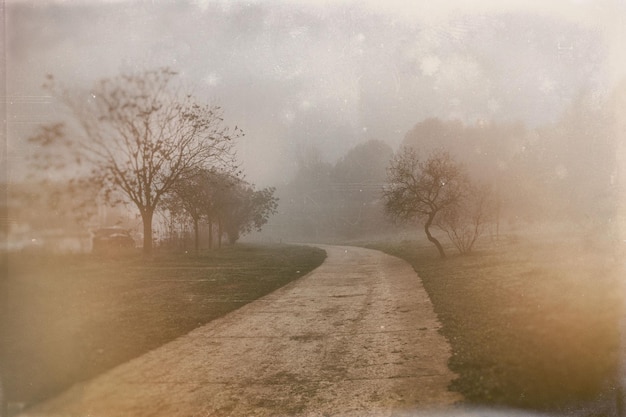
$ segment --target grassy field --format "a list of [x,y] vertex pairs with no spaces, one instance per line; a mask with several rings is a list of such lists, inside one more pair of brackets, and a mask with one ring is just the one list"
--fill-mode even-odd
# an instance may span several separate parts
[[477,252],[465,257],[451,254],[447,260],[439,260],[433,246],[425,242],[409,242],[368,245],[405,259],[412,264],[422,280],[443,325],[442,332],[450,342],[453,352],[449,365],[459,376],[450,388],[463,394],[468,403],[483,406],[510,407],[548,411],[592,408],[588,415],[603,416],[600,404],[610,402],[618,359],[621,292],[619,285],[618,257],[614,248],[597,245],[578,239],[548,238],[544,236],[524,237],[506,236],[495,242],[484,243]]
[[234,247],[197,255],[179,254],[159,254],[155,260],[147,261],[136,255],[114,260],[87,255],[61,256],[12,255],[3,269],[9,273],[3,277],[2,286],[5,307],[2,318],[2,374],[6,398],[12,402],[32,403],[54,394],[75,382],[89,378],[178,337],[201,325],[276,289],[312,270],[323,262],[325,254],[322,250],[303,246],[276,245],[272,246],[238,245]]

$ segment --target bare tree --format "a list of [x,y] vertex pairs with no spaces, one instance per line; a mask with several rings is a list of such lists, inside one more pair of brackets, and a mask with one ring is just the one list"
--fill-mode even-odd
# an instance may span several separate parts
[[417,152],[413,148],[405,147],[392,158],[387,175],[387,184],[383,191],[386,212],[396,220],[408,220],[416,218],[425,219],[424,230],[429,241],[435,245],[441,257],[446,258],[444,249],[440,242],[432,234],[430,229],[433,225],[438,214],[444,210],[455,206],[459,203],[468,189],[468,180],[462,167],[453,160],[449,153],[439,150],[435,151],[424,161],[419,160]]
[[149,255],[152,250],[152,221],[154,212],[162,198],[181,179],[193,175],[196,169],[229,166],[234,165],[233,140],[243,134],[238,128],[231,129],[223,125],[221,108],[196,103],[190,95],[180,95],[172,86],[176,73],[166,68],[133,74],[125,74],[101,80],[86,94],[60,87],[49,77],[47,86],[68,109],[79,130],[80,135],[69,135],[58,125],[44,130],[32,140],[41,145],[61,145],[46,148],[63,149],[64,153],[71,150],[72,162],[85,163],[89,168],[88,176],[92,183],[104,188],[106,197],[113,191],[119,191],[136,206],[142,216],[144,237],[144,254]]
[[496,210],[496,205],[490,188],[486,186],[475,187],[470,185],[457,204],[446,207],[439,214],[436,219],[436,225],[447,233],[448,237],[462,255],[471,252],[477,239],[481,236],[488,224],[492,222],[494,218]]

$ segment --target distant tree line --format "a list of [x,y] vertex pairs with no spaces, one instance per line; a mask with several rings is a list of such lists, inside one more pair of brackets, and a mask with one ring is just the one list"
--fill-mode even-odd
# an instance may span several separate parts
[[168,232],[164,242],[173,245],[186,236],[180,234],[187,224],[192,224],[194,247],[196,251],[200,248],[200,226],[205,225],[208,230],[207,243],[208,248],[213,249],[215,242],[220,248],[225,234],[228,239],[228,244],[235,244],[241,236],[254,231],[260,231],[262,227],[276,211],[278,206],[278,198],[274,196],[275,189],[270,186],[257,191],[254,186],[236,176],[222,172],[203,169],[198,169],[195,174],[176,183],[170,192],[165,197],[160,211],[167,218]]
[[551,124],[531,129],[520,123],[483,121],[467,124],[457,120],[426,119],[416,124],[405,136],[396,153],[381,140],[372,140],[356,146],[335,163],[325,162],[314,148],[302,153],[295,177],[278,190],[282,202],[279,213],[271,223],[272,229],[282,236],[306,240],[357,239],[409,230],[418,222],[441,255],[446,256],[439,236],[446,236],[461,253],[470,252],[479,236],[487,232],[496,237],[502,227],[556,221],[574,223],[579,230],[594,236],[611,235],[610,223],[616,221],[618,192],[616,154],[620,139],[618,102],[626,97],[626,87],[620,86],[605,100],[598,100],[594,95],[581,93],[558,120]]
[[458,121],[424,120],[408,132],[400,149],[391,161],[384,193],[386,211],[393,219],[421,219],[428,239],[436,246],[440,256],[445,257],[443,246],[431,232],[431,226],[443,231],[461,254],[470,252],[478,237],[488,228],[497,233],[504,218],[508,224],[567,222],[575,225],[577,230],[595,238],[610,238],[615,232],[619,193],[617,181],[617,148],[622,133],[617,128],[620,118],[615,112],[616,101],[625,94],[623,86],[602,102],[589,94],[579,94],[560,119],[551,125],[530,130],[521,125],[479,121],[473,125],[466,125]]
[[588,94],[579,95],[561,117],[553,124],[530,129],[518,123],[511,124],[488,122],[478,122],[472,125],[466,125],[458,121],[444,121],[437,119],[427,119],[417,124],[406,135],[402,146],[414,147],[421,155],[427,155],[438,148],[448,151],[453,159],[462,164],[473,179],[491,185],[502,206],[500,211],[513,221],[537,222],[558,219],[577,221],[612,217],[611,211],[615,207],[616,163],[616,146],[619,139],[616,135],[614,107],[612,103],[618,95],[618,91],[603,102]]
[[36,173],[55,171],[57,178],[67,178],[70,199],[79,202],[95,192],[103,202],[110,205],[126,203],[135,207],[143,223],[143,250],[146,255],[151,255],[154,240],[153,231],[154,215],[159,211],[181,219],[190,219],[197,233],[199,221],[204,220],[211,225],[217,222],[219,238],[225,232],[233,243],[240,235],[261,227],[277,207],[272,189],[257,190],[241,179],[234,151],[234,141],[244,134],[238,127],[231,128],[225,125],[220,107],[201,104],[191,94],[183,94],[175,81],[176,73],[167,68],[124,74],[98,81],[90,89],[68,88],[61,85],[51,76],[47,77],[45,87],[61,106],[58,111],[65,116],[64,121],[43,125],[29,140],[36,147],[30,160]]
[[292,179],[277,190],[281,200],[281,205],[278,213],[270,223],[272,234],[285,239],[295,239],[312,241],[357,239],[364,236],[388,233],[392,225],[384,215],[381,191],[385,182],[387,165],[393,153],[392,147],[380,140],[371,140],[353,148],[333,164],[323,160],[318,150],[314,147],[303,150],[298,157],[298,170]]
[[266,224],[273,237],[299,241],[355,240],[410,230],[403,222],[418,223],[442,255],[440,236],[447,236],[460,252],[470,252],[478,236],[488,230],[497,235],[500,226],[556,220],[573,222],[593,236],[614,234],[620,184],[616,160],[622,133],[623,117],[619,111],[626,95],[624,84],[602,101],[592,94],[581,93],[555,123],[531,129],[521,124],[477,120],[474,124],[432,118],[421,121],[408,131],[397,152],[382,140],[373,140],[357,145],[333,163],[324,160],[314,147],[301,151],[295,176],[278,188],[257,189],[241,177],[233,148],[234,141],[244,135],[240,128],[226,126],[220,108],[199,103],[190,95],[181,94],[174,72],[165,68],[102,79],[90,89],[65,88],[49,76],[45,87],[57,98],[64,121],[43,126],[29,141],[36,146],[32,156],[33,172],[46,174],[54,186],[48,197],[21,194],[25,207],[29,201],[48,202],[51,210],[81,214],[84,220],[93,217],[95,202],[134,206],[143,224],[144,253],[150,254],[153,242],[152,226],[155,213],[167,224],[165,241],[171,243],[190,230],[196,249],[205,233],[207,245],[220,245],[224,237],[231,243]]

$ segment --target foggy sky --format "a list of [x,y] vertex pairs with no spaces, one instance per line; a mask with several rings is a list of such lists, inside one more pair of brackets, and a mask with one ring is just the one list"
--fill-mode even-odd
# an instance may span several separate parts
[[58,117],[57,105],[39,89],[48,72],[68,85],[88,85],[95,80],[127,70],[140,70],[166,66],[179,71],[189,89],[200,99],[223,106],[226,123],[240,126],[246,134],[239,144],[239,155],[250,180],[260,185],[280,183],[295,171],[296,155],[302,147],[316,146],[331,163],[356,144],[378,138],[396,146],[412,126],[426,117],[455,118],[471,124],[480,119],[523,122],[532,127],[555,121],[577,94],[587,90],[602,98],[626,73],[622,41],[626,38],[626,4],[622,1],[555,0],[548,5],[533,1],[485,1],[463,6],[464,2],[392,1],[380,5],[375,1],[128,1],[6,1],[7,83],[9,169],[17,175],[26,147],[23,142],[37,123]]

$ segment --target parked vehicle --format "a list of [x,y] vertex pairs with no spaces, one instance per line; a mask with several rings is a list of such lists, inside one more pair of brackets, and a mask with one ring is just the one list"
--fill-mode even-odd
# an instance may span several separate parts
[[113,251],[123,249],[130,249],[135,247],[135,243],[128,230],[118,227],[109,227],[95,230],[93,233],[92,244],[92,253],[100,253]]

